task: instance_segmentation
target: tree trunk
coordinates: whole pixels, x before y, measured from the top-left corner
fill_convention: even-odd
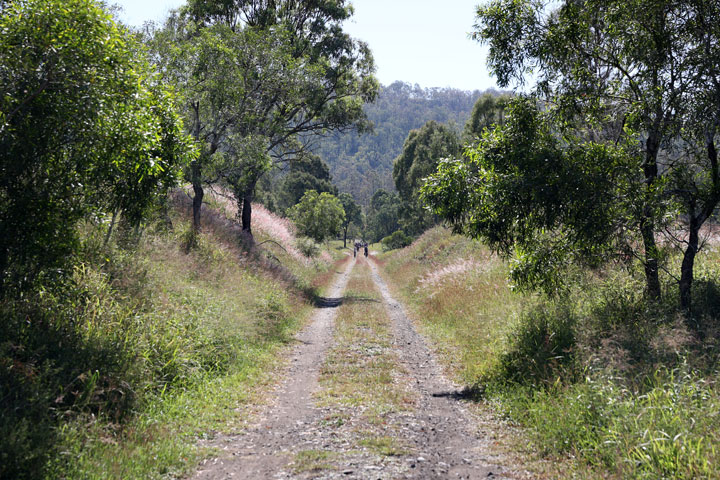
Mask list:
[[[349,227],[349,223],[348,225],[346,225],[344,229],[344,233],[343,240],[344,244],[343,248],[346,248],[347,232]]]
[[[641,226],[641,231],[645,252],[644,268],[646,277],[646,284],[649,297],[654,300],[661,300],[661,288],[659,278],[658,250],[655,238],[654,222],[649,224]]]
[[[194,193],[193,202],[193,233],[197,234],[201,225],[201,211],[204,192],[202,185],[202,153],[199,157],[191,162],[191,181]],[[192,104],[194,113],[194,121],[193,136],[196,141],[200,140],[201,125],[199,111],[200,106],[198,101]]]
[[[191,166],[192,178],[192,185],[194,193],[193,202],[193,229],[196,233],[199,231],[201,223],[201,211],[204,194],[204,191],[202,186],[201,171],[199,160],[194,160]]]
[[[681,276],[679,284],[680,302],[681,307],[685,312],[690,312],[692,303],[691,290],[694,274],[694,262],[699,246],[699,230],[701,225],[693,214],[690,219],[689,238],[688,245],[684,253],[681,268]]]
[[[117,218],[118,210],[117,208],[113,210],[113,212],[111,222],[104,240],[104,246],[107,246],[112,235],[113,229]]]
[[[643,167],[648,197],[646,199],[640,226],[641,233],[645,251],[645,271],[648,295],[653,300],[661,300],[661,290],[659,278],[659,254],[655,238],[655,225],[653,211],[653,206],[654,202],[652,190],[657,179],[658,174],[657,157],[660,145],[657,131],[651,131],[646,142],[646,150],[645,161]]]
[[[711,129],[708,135],[706,146],[708,159],[711,165],[713,186],[711,193],[706,199],[699,213],[696,214],[696,206],[693,202],[688,205],[688,212],[690,220],[688,245],[684,253],[681,269],[681,276],[679,284],[680,302],[681,309],[689,313],[692,307],[692,285],[694,278],[694,261],[699,249],[699,231],[703,224],[712,214],[720,201],[720,173],[718,165],[718,153],[714,143],[715,129]]]
[[[254,197],[254,193],[257,181],[253,181],[248,187],[245,191],[243,198],[242,210],[241,215],[242,231],[248,233],[252,239],[251,220],[252,222],[252,202]]]
[[[242,218],[241,216],[242,224],[242,230],[248,234],[252,235],[251,227],[252,213],[252,196],[247,194],[243,197],[243,201]]]

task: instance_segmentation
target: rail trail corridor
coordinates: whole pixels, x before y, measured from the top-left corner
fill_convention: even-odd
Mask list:
[[[374,262],[360,256],[348,261],[333,283],[327,298],[318,306],[308,327],[300,334],[285,374],[274,393],[274,398],[246,431],[238,436],[221,438],[224,456],[205,462],[195,475],[195,479],[322,479],[345,478],[349,479],[518,478],[522,476],[503,464],[502,458],[488,455],[491,435],[476,428],[477,422],[459,400],[456,387],[446,379],[424,340],[416,331],[403,306],[392,297]]]

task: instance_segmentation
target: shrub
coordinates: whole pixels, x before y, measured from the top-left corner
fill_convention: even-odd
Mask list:
[[[403,248],[410,245],[412,242],[412,238],[405,234],[402,230],[398,230],[392,234],[383,238],[381,241],[384,251],[387,251],[395,249]]]
[[[310,238],[306,237],[297,238],[296,245],[298,249],[305,257],[312,258],[316,257],[320,251],[320,246],[316,243]]]
[[[303,196],[299,203],[288,210],[288,215],[294,222],[299,232],[313,239],[318,242],[322,242],[326,239],[340,233],[343,222],[345,218],[345,213],[342,204],[338,198],[326,192],[318,194],[315,190],[309,190]]]
[[[544,303],[522,315],[519,323],[510,334],[508,340],[508,349],[500,355],[498,365],[491,376],[494,381],[526,385],[541,386],[553,381],[559,376],[567,373],[568,368],[572,367],[576,345],[575,327],[576,319],[571,307],[565,303],[549,303]]]

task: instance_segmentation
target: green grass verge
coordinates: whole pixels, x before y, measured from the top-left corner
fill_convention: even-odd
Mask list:
[[[138,240],[103,246],[102,232],[87,226],[84,247],[73,278],[67,285],[50,285],[30,298],[0,304],[5,321],[0,328],[0,383],[3,397],[0,426],[0,478],[136,479],[179,477],[194,469],[199,459],[211,453],[199,445],[203,438],[239,429],[246,418],[242,405],[260,401],[262,386],[272,381],[272,370],[278,363],[280,349],[289,343],[313,306],[299,285],[329,280],[329,263],[298,262],[294,283],[251,257],[210,230],[199,237],[197,247],[186,254],[181,247],[187,225],[176,219],[176,232],[147,232]]]
[[[381,256],[385,277],[411,308],[447,363],[466,384],[475,386],[508,417],[524,427],[537,453],[558,463],[552,477],[613,478],[720,478],[717,453],[719,447],[720,389],[717,384],[718,347],[720,255],[711,249],[698,257],[694,295],[695,311],[690,319],[676,313],[675,285],[667,278],[666,302],[651,305],[642,295],[642,275],[613,268],[578,275],[581,281],[567,298],[547,299],[513,293],[506,280],[507,266],[478,244],[435,228],[407,248]]]

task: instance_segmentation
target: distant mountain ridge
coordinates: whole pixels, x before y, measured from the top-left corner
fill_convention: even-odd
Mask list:
[[[330,135],[319,142],[317,152],[328,165],[334,182],[342,192],[351,193],[360,204],[367,205],[373,193],[379,189],[394,190],[392,175],[393,160],[399,155],[410,130],[419,128],[430,120],[453,125],[460,133],[469,116],[475,102],[484,92],[477,90],[471,92],[450,88],[424,88],[399,81],[387,86],[382,86],[377,102],[365,106],[365,111],[374,125],[375,133],[362,135],[351,133]],[[501,94],[494,90],[487,90],[491,93]]]

